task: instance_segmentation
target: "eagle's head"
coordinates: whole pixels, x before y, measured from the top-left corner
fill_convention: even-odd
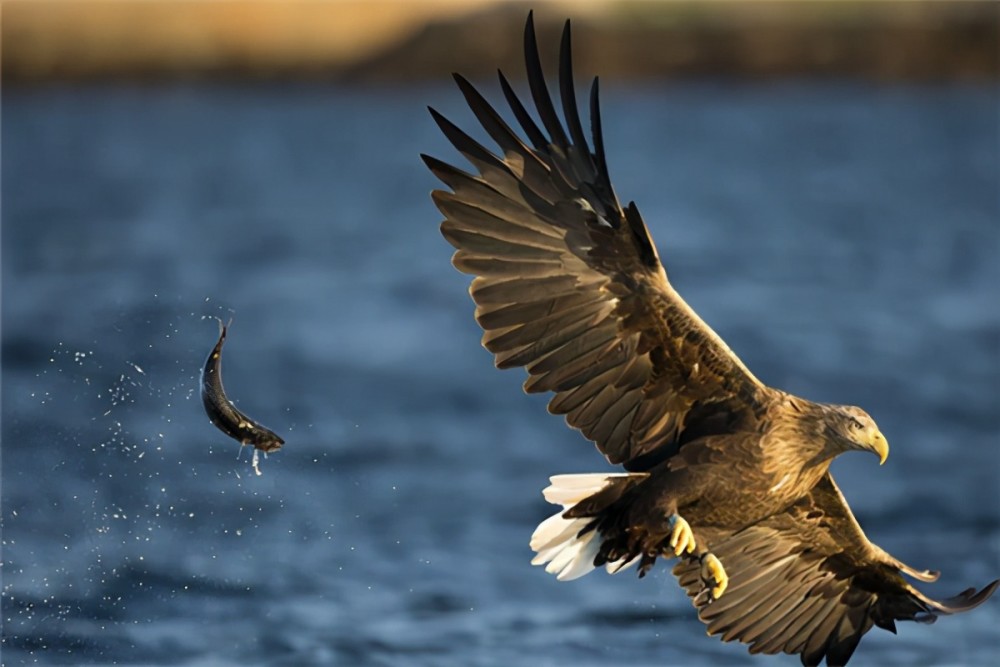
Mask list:
[[[870,415],[860,408],[853,406],[835,406],[828,416],[828,424],[834,437],[845,451],[852,450],[870,451],[879,457],[880,465],[888,458],[889,448],[887,441]]]

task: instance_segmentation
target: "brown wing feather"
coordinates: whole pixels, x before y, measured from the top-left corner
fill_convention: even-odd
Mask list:
[[[593,440],[612,463],[648,465],[653,452],[676,439],[695,403],[702,417],[710,414],[709,404],[756,419],[772,395],[672,289],[635,205],[622,209],[611,188],[604,159],[596,81],[591,96],[591,119],[595,154],[588,148],[574,98],[568,21],[561,48],[560,89],[569,132],[564,130],[544,83],[530,14],[525,34],[525,53],[532,98],[548,137],[540,130],[501,74],[503,92],[532,145],[519,138],[469,82],[457,75],[455,79],[476,117],[500,149],[499,155],[486,149],[436,112],[431,112],[446,136],[476,169],[473,175],[424,155],[426,164],[453,192],[434,191],[433,199],[445,217],[441,232],[457,250],[452,261],[457,269],[475,276],[470,291],[476,305],[476,318],[485,331],[483,345],[495,354],[498,367],[524,366],[530,375],[524,387],[528,392],[555,391],[548,408]]]
[[[724,641],[738,640],[749,645],[750,653],[799,653],[804,665],[817,665],[825,658],[829,665],[845,665],[863,635],[874,625],[895,632],[895,620],[933,621],[938,616],[970,610],[989,598],[999,583],[995,581],[978,592],[971,588],[944,602],[933,601],[912,587],[899,573],[906,566],[867,540],[829,473],[808,495],[787,511],[732,535],[716,534],[709,537],[709,549],[722,561],[730,580],[728,589],[718,601],[709,602],[699,575],[699,561],[687,558],[676,565],[673,572],[691,597],[710,634],[719,634]]]

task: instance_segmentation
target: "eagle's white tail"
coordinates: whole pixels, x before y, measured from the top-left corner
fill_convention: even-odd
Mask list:
[[[594,563],[604,538],[596,528],[584,531],[595,517],[563,518],[563,514],[578,503],[605,489],[623,478],[645,478],[647,474],[617,474],[595,473],[590,474],[558,475],[550,478],[551,485],[543,490],[543,496],[549,503],[562,505],[562,510],[540,523],[531,537],[530,546],[537,554],[531,561],[533,565],[547,564],[546,571],[557,575],[558,580],[570,580],[585,575],[596,567]],[[637,562],[638,557],[627,561],[623,560],[606,563],[608,573],[616,573]]]

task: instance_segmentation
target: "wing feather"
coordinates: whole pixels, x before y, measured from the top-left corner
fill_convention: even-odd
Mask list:
[[[818,597],[798,598],[794,604],[782,617],[776,618],[774,622],[766,624],[759,632],[759,638],[755,641],[747,639],[749,653],[754,654],[760,653],[771,654],[780,653],[787,642],[788,632],[792,626],[804,618],[808,618],[815,607],[822,603],[823,599]]]
[[[590,151],[577,108],[572,63],[571,32],[568,19],[562,34],[559,63],[559,76],[561,100],[563,109],[572,140],[571,149],[580,152],[588,158],[582,162],[592,165],[589,159]],[[586,180],[592,179],[595,175],[592,167],[587,174],[581,177]]]
[[[548,141],[543,133],[531,117],[529,113],[516,95],[508,81],[502,72],[498,70],[498,76],[503,93],[518,122],[521,126],[536,149],[543,150],[547,147]]]
[[[594,139],[595,159],[601,186],[609,200],[615,200],[614,192],[609,177],[609,172],[606,161],[599,102],[599,78],[595,77],[592,83],[590,99],[590,108],[592,135]]]
[[[605,371],[621,365],[627,353],[614,337],[592,343],[596,346],[588,350],[583,354],[572,355],[568,353],[561,355],[569,360],[566,364],[558,366],[554,363],[546,364],[552,370],[544,371],[535,366],[530,368],[531,377],[525,385],[525,389],[530,392],[541,391],[551,391],[562,392],[575,387]]]
[[[618,339],[617,333],[612,327],[591,327],[586,328],[568,342],[558,348],[539,357],[534,361],[529,361],[528,369],[531,374],[536,375],[548,373],[559,373],[565,371],[570,364],[580,361],[590,362],[595,355],[599,356],[608,347],[609,343],[615,343]]]
[[[502,329],[487,330],[483,338],[483,344],[492,352],[497,353],[509,350],[533,345],[552,336],[559,334],[569,328],[574,328],[582,323],[586,326],[591,326],[608,315],[606,305],[587,301],[585,303]]]
[[[529,191],[522,192],[518,199],[510,199],[491,184],[460,169],[424,156],[424,160],[435,174],[452,189],[452,193],[433,191],[432,198],[440,210],[443,201],[455,200],[465,204],[468,209],[478,209],[498,220],[515,227],[515,232],[522,233],[518,228],[525,228],[560,241],[559,249],[565,254],[565,232],[540,217],[543,209],[552,207]],[[468,212],[448,217],[447,221],[461,228],[474,230],[483,225],[495,234],[501,230],[492,220],[480,221],[467,218]]]
[[[794,577],[781,585],[781,593],[776,592],[772,597],[777,601],[769,610],[767,614],[755,614],[755,618],[747,625],[740,635],[743,641],[749,643],[758,641],[762,642],[770,629],[785,626],[795,618],[793,611],[801,604],[802,599],[796,596],[795,592],[800,582]],[[751,653],[755,652],[751,648]]]
[[[485,329],[483,344],[496,355],[497,367],[525,366],[529,375],[523,387],[529,392],[554,391],[548,410],[565,415],[569,425],[582,431],[612,463],[624,463],[629,470],[647,468],[675,450],[663,447],[677,438],[689,419],[711,417],[711,404],[739,416],[726,422],[753,428],[775,395],[755,378],[671,287],[635,203],[623,209],[613,192],[607,170],[600,119],[598,83],[595,78],[590,95],[592,154],[577,106],[572,67],[572,39],[568,21],[560,44],[558,88],[565,124],[561,121],[544,80],[531,14],[523,38],[531,101],[542,123],[537,125],[502,73],[499,80],[504,96],[527,139],[521,137],[467,80],[457,74],[455,80],[475,116],[499,150],[488,150],[432,108],[432,116],[446,137],[474,168],[471,174],[424,155],[427,165],[452,191],[434,191],[433,200],[445,216],[441,233],[457,249],[452,260],[458,270],[475,275],[470,288],[478,323]],[[699,403],[697,418],[689,411]]]
[[[477,304],[484,305],[507,304],[523,301],[541,301],[547,298],[572,295],[577,292],[577,280],[571,275],[550,275],[538,278],[526,278],[514,273],[518,277],[499,281],[483,276],[477,276],[472,282],[470,293]]]
[[[841,601],[831,597],[824,605],[823,609],[815,616],[821,620],[809,624],[804,630],[809,633],[804,645],[801,650],[801,663],[808,667],[813,667],[819,665],[825,655],[833,633],[842,620],[846,620],[850,607],[841,608]]]
[[[503,238],[503,234],[491,235],[485,231],[472,231],[450,226],[448,230],[442,230],[446,238],[453,243],[463,245],[467,250],[469,257],[517,256],[527,261],[558,259],[558,255],[550,248],[544,240],[533,241],[528,234],[515,235],[513,239]]]
[[[534,319],[549,316],[559,312],[585,304],[593,304],[586,293],[574,293],[535,301],[527,301],[519,303],[503,304],[477,304],[475,317],[480,326],[487,330],[500,329],[521,325]]]
[[[767,616],[757,616],[752,623],[748,623],[740,635],[746,643],[759,640],[763,642],[773,628],[779,629],[787,626],[793,619],[791,612],[802,603],[802,599],[794,594],[812,574],[808,561],[800,557],[786,576],[785,581],[778,581],[769,593],[777,602]]]
[[[831,477],[828,473],[807,496],[782,513],[737,532],[711,541],[708,548],[721,560],[730,578],[729,588],[721,598],[711,603],[704,594],[697,559],[682,560],[673,571],[690,596],[710,634],[720,635],[723,641],[737,640],[749,645],[750,653],[799,653],[803,665],[845,665],[863,636],[875,625],[892,630],[896,620],[926,621],[940,615],[970,610],[990,597],[1000,582],[994,582],[979,591],[971,588],[943,602],[927,598],[902,578],[900,562],[867,540]]]
[[[535,338],[533,343],[527,345],[508,355],[497,355],[497,367],[502,368],[532,364],[532,372],[536,374],[544,373],[549,365],[556,368],[577,358],[586,352],[580,352],[586,346],[596,347],[613,339],[613,334],[594,328],[591,316],[564,325],[555,333]]]
[[[622,392],[613,386],[607,386],[574,416],[580,423],[581,430],[585,432],[593,431],[594,439],[600,440],[599,434],[603,432],[613,430],[616,425],[623,420],[628,413],[635,410],[636,394],[641,390],[633,390],[629,392]]]
[[[520,138],[468,81],[459,74],[455,74],[454,78],[470,107],[482,126],[502,150],[508,167],[527,183],[531,184],[532,189],[547,201],[552,202],[558,201],[564,195],[551,178],[551,169]]]
[[[500,259],[496,257],[470,254],[465,254],[455,260],[454,265],[459,271],[483,277],[517,275],[523,278],[545,278],[562,273],[561,263],[557,260],[528,258],[521,257],[517,260]]]
[[[565,148],[569,143],[554,107],[548,91],[540,61],[533,21],[533,12],[529,12],[524,34],[524,55],[529,86],[533,101],[544,126],[552,139],[552,143],[559,148]]]
[[[600,391],[611,384],[618,375],[619,369],[610,369],[575,388],[556,395],[548,405],[548,410],[553,414],[565,414],[574,413],[585,408],[589,401]],[[574,424],[578,417],[574,417]]]

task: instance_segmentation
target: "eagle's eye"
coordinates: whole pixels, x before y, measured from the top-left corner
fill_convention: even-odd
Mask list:
[[[851,421],[851,427],[856,430],[860,430],[864,428],[862,423],[861,422],[857,420],[852,418]]]

